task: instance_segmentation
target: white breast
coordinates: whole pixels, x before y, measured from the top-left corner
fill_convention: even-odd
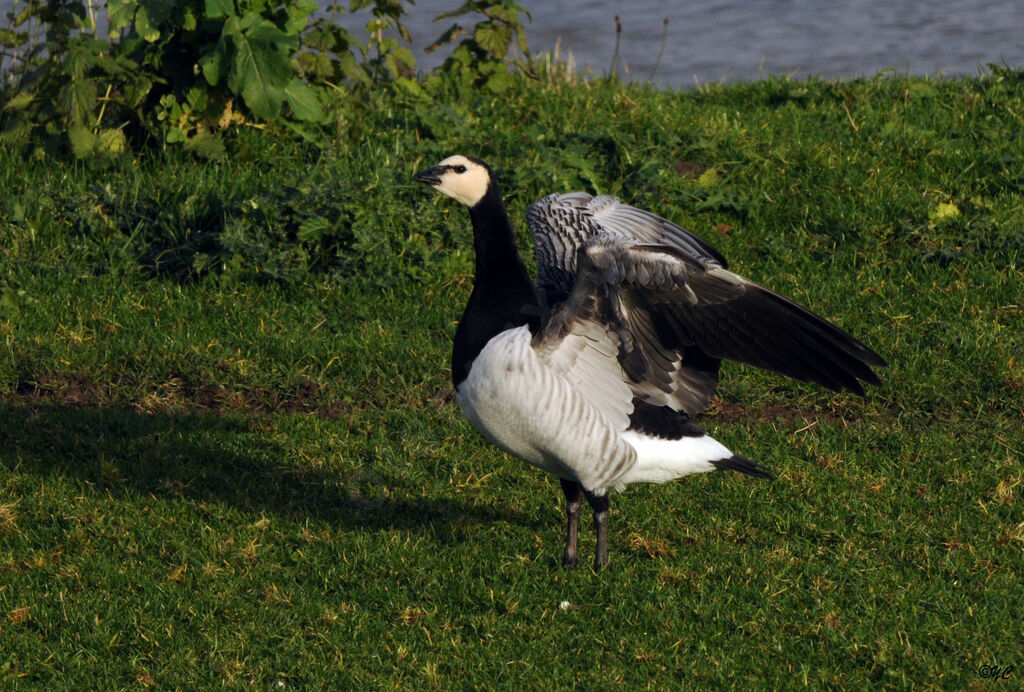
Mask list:
[[[621,478],[636,464],[636,450],[620,437],[619,432],[602,412],[590,404],[564,379],[541,361],[532,347],[529,329],[524,326],[500,333],[491,339],[473,362],[468,377],[457,387],[457,400],[474,426],[494,444],[513,455],[560,477],[578,481],[588,490],[599,493],[619,484]]]

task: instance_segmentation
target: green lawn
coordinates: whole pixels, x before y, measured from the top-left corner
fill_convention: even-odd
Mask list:
[[[1019,684],[983,678],[982,665],[1014,666],[1013,679],[1024,677],[1024,485],[1024,72],[1000,71],[949,81],[886,76],[849,82],[778,80],[671,94],[610,84],[516,83],[501,97],[438,91],[431,101],[383,92],[364,115],[315,145],[255,131],[237,134],[221,162],[156,151],[88,166],[27,150],[0,152],[0,678],[5,688],[540,688],[861,688],[972,689]],[[582,189],[616,194],[699,232],[727,256],[733,269],[833,318],[891,362],[867,397],[841,395],[736,365],[724,366],[719,398],[702,420],[716,438],[775,472],[773,483],[722,472],[662,486],[635,486],[613,497],[608,571],[561,568],[563,517],[558,482],[485,444],[447,397],[449,342],[472,280],[471,239],[466,212],[411,183],[412,173],[456,151],[481,156],[498,168],[513,221],[521,228],[527,203],[549,192]],[[580,555],[594,549],[588,520]]]

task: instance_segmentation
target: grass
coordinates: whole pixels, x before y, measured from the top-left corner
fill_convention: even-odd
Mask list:
[[[319,146],[244,132],[219,163],[159,152],[91,168],[13,151],[0,156],[0,464],[0,679],[10,688],[397,687],[863,688],[982,689],[982,665],[1021,666],[1024,412],[1024,269],[1024,75],[999,69],[977,78],[944,81],[892,76],[846,82],[772,80],[676,94],[605,84],[516,84],[502,99],[452,91],[420,103],[385,94],[356,122]],[[450,337],[471,282],[471,245],[464,211],[412,186],[411,173],[455,151],[480,155],[499,166],[513,220],[521,229],[526,204],[552,190],[587,189],[616,194],[694,229],[718,246],[736,269],[838,321],[890,359],[883,386],[858,399],[730,364],[704,424],[727,445],[774,470],[774,483],[717,473],[659,487],[637,486],[613,498],[609,571],[561,569],[562,511],[557,483],[486,445],[445,397]],[[580,554],[593,550],[587,529]]]

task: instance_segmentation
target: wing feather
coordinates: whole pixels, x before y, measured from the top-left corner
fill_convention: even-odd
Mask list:
[[[845,389],[863,394],[862,382],[879,384],[872,367],[887,365],[879,355],[841,329],[799,305],[728,270],[726,261],[716,249],[694,234],[658,216],[624,204],[614,197],[574,193],[547,196],[527,209],[527,221],[534,237],[538,269],[537,285],[553,302],[564,301],[545,333],[550,354],[558,363],[570,353],[586,354],[584,360],[616,350],[619,369],[633,395],[650,404],[698,414],[715,392],[720,359],[737,360],[839,391]],[[615,396],[621,422],[622,389]],[[599,331],[601,347],[590,346]]]
[[[569,382],[583,399],[602,413],[614,429],[621,431],[628,429],[630,415],[633,411],[631,390],[618,358],[622,345],[620,336],[603,316],[606,295],[580,290],[567,300],[534,338],[532,344],[541,361]]]

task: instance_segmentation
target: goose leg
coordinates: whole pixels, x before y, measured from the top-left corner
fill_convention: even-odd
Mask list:
[[[608,526],[610,501],[608,493],[598,496],[588,491],[584,491],[587,500],[594,512],[594,525],[597,539],[594,569],[599,570],[608,564],[607,531]]]
[[[566,499],[567,526],[565,551],[563,558],[563,565],[570,567],[576,567],[578,563],[577,547],[579,514],[582,504],[583,489],[580,484],[572,480],[560,479],[562,489]]]

